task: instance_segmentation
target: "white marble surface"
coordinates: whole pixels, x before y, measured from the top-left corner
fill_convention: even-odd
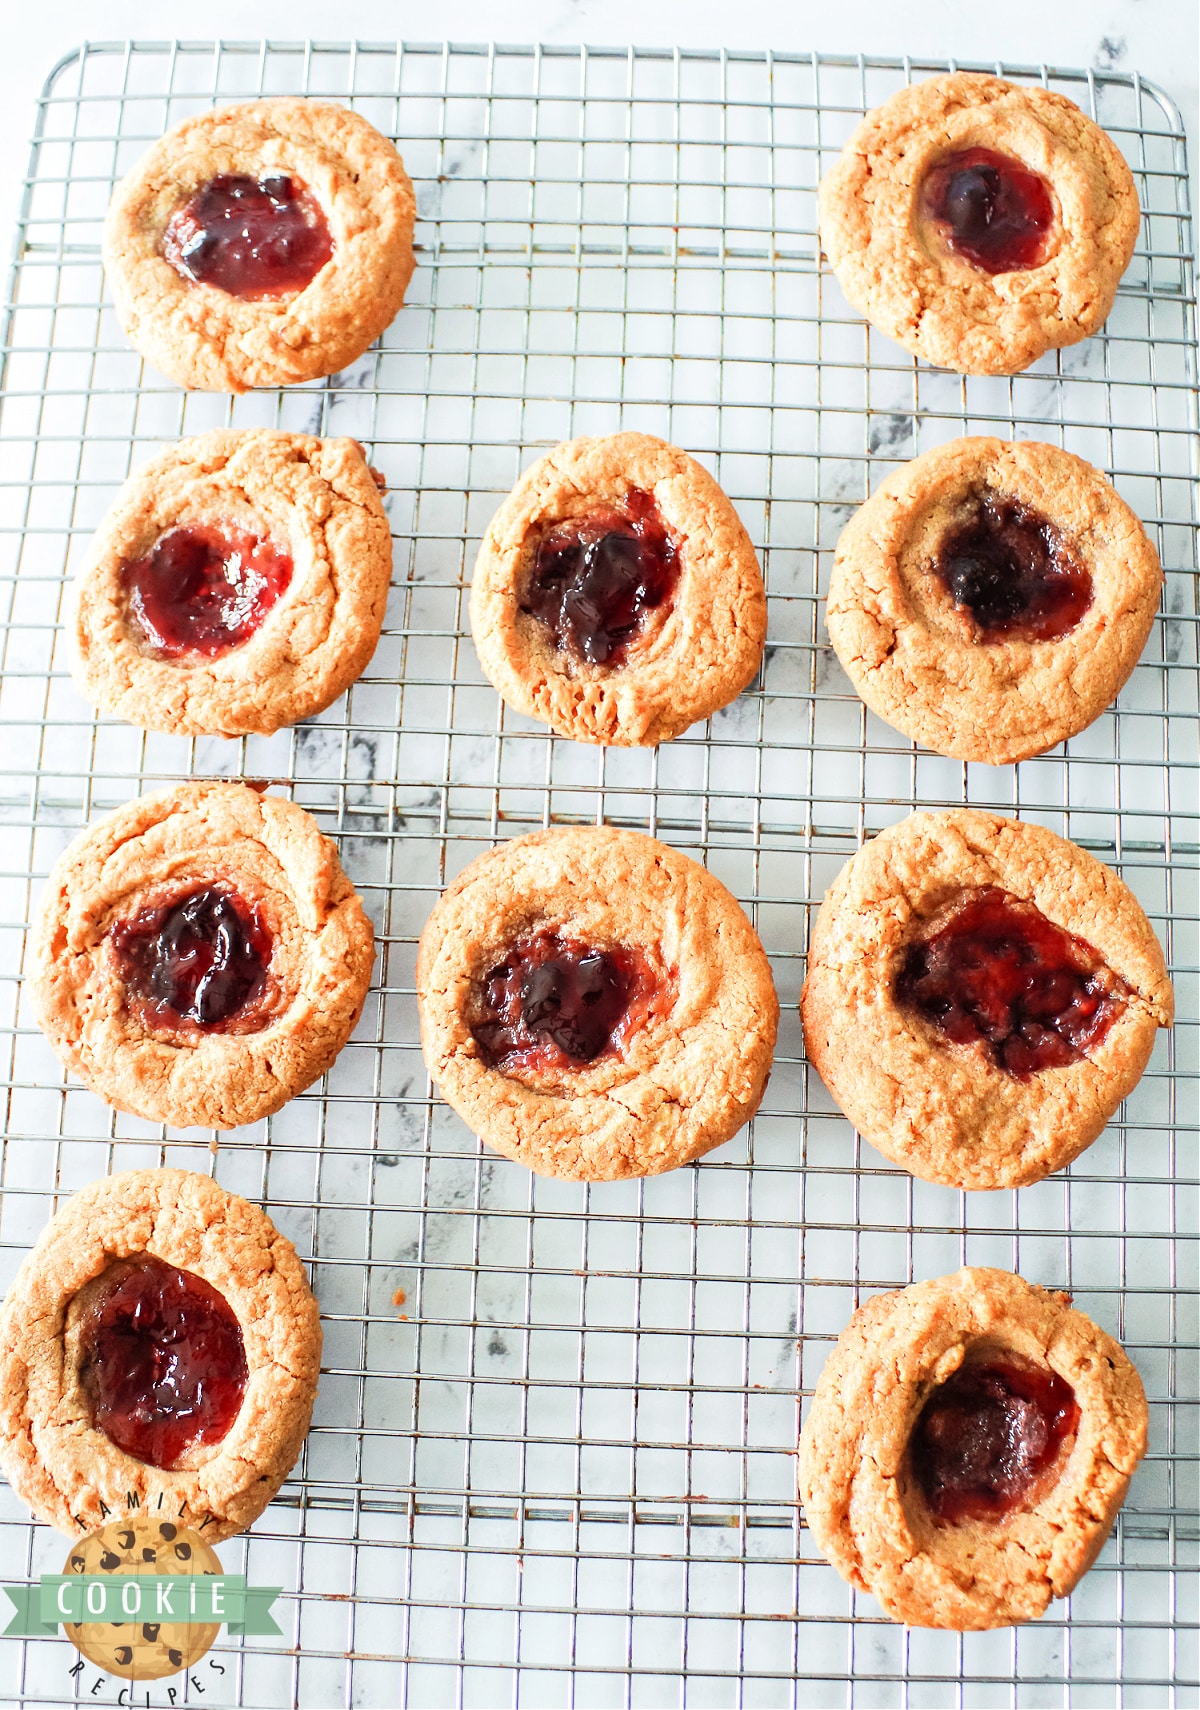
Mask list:
[[[1003,1195],[958,1196],[860,1153],[801,1057],[797,1000],[805,898],[823,893],[860,823],[897,817],[906,801],[958,801],[963,769],[875,733],[859,774],[860,708],[826,652],[811,668],[818,564],[875,467],[972,427],[1050,436],[1069,418],[1073,449],[1107,459],[1106,412],[1128,412],[1119,450],[1127,495],[1163,517],[1173,587],[1186,591],[1192,486],[1177,344],[1147,361],[1141,298],[1128,292],[1103,343],[1124,386],[1106,385],[1099,339],[1009,386],[921,372],[878,345],[868,384],[856,390],[833,308],[821,343],[776,344],[818,313],[816,276],[792,266],[786,316],[741,269],[734,343],[718,337],[719,262],[689,261],[693,306],[662,344],[669,248],[634,268],[588,270],[593,326],[619,304],[623,345],[597,337],[585,371],[564,372],[559,337],[581,301],[577,282],[544,252],[535,297],[519,246],[495,257],[482,367],[462,369],[461,287],[441,298],[431,263],[389,338],[387,393],[375,408],[373,353],[335,386],[236,400],[179,393],[146,373],[103,317],[99,370],[69,305],[98,306],[98,268],[73,258],[50,409],[17,398],[2,420],[1,459],[37,426],[26,605],[0,747],[18,766],[31,707],[52,713],[54,740],[36,755],[95,811],[186,771],[300,779],[298,800],[324,813],[338,790],[353,808],[341,851],[390,945],[374,1005],[320,1097],[297,1098],[270,1125],[220,1148],[221,1180],[256,1200],[269,1190],[284,1229],[318,1265],[329,1365],[307,1467],[320,1498],[298,1520],[286,1497],[225,1560],[256,1583],[280,1584],[299,1653],[252,1644],[235,1696],[260,1706],[399,1703],[400,1669],[375,1659],[407,1651],[411,1704],[622,1704],[626,1642],[639,1706],[689,1704],[732,1702],[731,1671],[747,1674],[746,1704],[786,1703],[790,1676],[857,1674],[860,1705],[994,1702],[1011,1670],[1023,1705],[1065,1701],[1053,1678],[1161,1671],[1169,1622],[1190,1604],[1167,1578],[1167,1460],[1149,1459],[1114,1542],[1071,1608],[1017,1634],[898,1634],[818,1561],[794,1508],[795,1403],[849,1314],[853,1281],[886,1286],[967,1262],[1014,1265],[1112,1327],[1130,1223],[1120,1327],[1155,1399],[1155,1444],[1166,1445],[1171,1337],[1189,1334],[1158,1232],[1171,1228],[1161,1057],[1135,1102],[1070,1178]],[[715,740],[609,754],[599,772],[605,813],[640,815],[653,778],[671,842],[691,850],[703,812],[714,867],[740,896],[771,899],[760,915],[784,1005],[780,1050],[757,1127],[694,1170],[585,1190],[488,1159],[445,1109],[428,1120],[405,960],[451,862],[476,849],[491,793],[510,830],[544,811],[592,813],[597,799],[595,752],[507,723],[497,744],[495,699],[461,633],[460,578],[484,522],[534,444],[619,424],[663,432],[712,459],[762,549],[777,611],[766,691],[723,714]],[[51,654],[59,583],[132,456],[226,420],[360,435],[385,475],[408,585],[354,706],[244,747],[166,737],[139,751],[113,720],[96,727],[58,670],[46,696],[37,678]],[[1195,0],[1097,0],[1094,6],[990,0],[995,13],[928,0],[802,8],[663,3],[323,7],[301,0],[192,7],[69,0],[8,38],[0,69],[4,219],[10,220],[37,89],[54,59],[82,38],[246,35],[717,44],[1135,67],[1195,109]],[[1148,712],[1186,702],[1187,669],[1169,683],[1154,651],[1130,687],[1122,738],[1104,721],[1074,745],[1070,770],[1054,755],[969,781],[973,803],[1050,813],[1067,799],[1096,837],[1120,804],[1128,879],[1160,925],[1174,891],[1147,845],[1173,840]],[[161,1157],[137,1118],[114,1117],[115,1152],[97,1150],[110,1119],[89,1093],[64,1094],[48,1046],[27,1026],[15,1045],[1,1266],[12,1267],[43,1216],[48,1186]],[[441,117],[427,108],[409,158],[450,227],[443,280],[484,197],[476,171],[436,183]],[[56,1702],[62,1647],[0,1641],[0,1674],[37,1702]],[[39,873],[86,811],[57,786],[36,792]],[[41,339],[56,274],[35,259],[25,272],[35,313],[14,341]],[[26,813],[0,819],[0,873],[22,872],[30,850]],[[761,230],[760,177],[733,173],[731,228]],[[827,398],[816,412],[759,409],[776,348],[795,368],[777,403]],[[579,222],[574,181],[548,177],[538,219]],[[490,156],[488,192],[525,188],[526,157]],[[820,807],[811,864],[786,810],[797,794]],[[411,1490],[419,1494],[410,1583],[397,1541]],[[459,114],[453,173],[491,131]],[[211,1166],[196,1131],[171,1140],[171,1162]],[[0,1536],[22,1537],[23,1509],[0,1483]],[[61,1549],[44,1527],[34,1534],[34,1572],[59,1566]],[[371,835],[373,806],[403,812],[393,839]],[[1180,304],[1163,290],[1159,325],[1180,326]],[[299,1208],[316,1189],[324,1202],[319,1229]],[[806,1170],[796,1170],[798,1114],[806,1119]],[[445,1504],[472,1492],[467,1529]],[[362,1089],[379,1089],[379,1110],[363,1124]],[[832,1702],[828,1678],[797,1701]],[[631,1596],[655,1618],[627,1623]],[[368,1498],[348,1525],[354,1481]],[[392,1318],[400,1280],[409,1317]],[[514,380],[511,352],[533,357]]]
[[[36,96],[48,71],[63,53],[84,39],[199,37],[339,38],[485,41],[714,46],[946,57],[1136,70],[1170,92],[1188,120],[1193,186],[1197,184],[1197,67],[1200,33],[1196,0],[903,0],[842,0],[839,5],[784,4],[777,0],[550,0],[442,0],[433,8],[384,0],[357,0],[333,10],[326,0],[168,0],[55,0],[47,5],[23,5],[14,0],[6,15],[0,69],[0,232],[11,233],[20,201]]]

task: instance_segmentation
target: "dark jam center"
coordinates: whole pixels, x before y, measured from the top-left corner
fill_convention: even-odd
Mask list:
[[[970,614],[984,643],[1010,640],[1042,641],[1060,638],[1075,627],[1092,604],[1092,577],[1070,554],[1060,534],[1046,518],[1014,500],[988,491],[979,499],[972,519],[942,539],[933,571],[958,608]]]
[[[211,285],[246,301],[296,292],[304,288],[332,256],[333,244],[326,220],[315,198],[287,174],[271,174],[256,178],[241,174],[221,174],[204,183],[172,216],[163,235],[163,256],[179,273],[196,282]]]
[[[258,909],[224,887],[206,886],[115,923],[110,939],[127,996],[149,1025],[225,1030],[236,1024],[264,993],[272,946],[271,934]]]
[[[193,526],[177,528],[162,536],[145,557],[122,565],[121,576],[131,618],[149,646],[165,657],[197,656],[213,658],[248,640],[290,583],[293,560],[267,540],[233,528]]]
[[[1124,1008],[1129,988],[1100,962],[1090,946],[1054,925],[1035,908],[995,888],[985,888],[965,902],[938,932],[909,946],[894,990],[899,1005],[916,1011],[950,1041],[969,1045],[982,1041],[995,1064],[1016,1078],[1026,1079],[1041,1070],[1074,1062],[1097,1045]]]
[[[609,508],[553,526],[539,541],[529,585],[520,607],[550,629],[557,647],[590,664],[619,663],[628,646],[642,628],[647,613],[661,606],[671,596],[679,575],[679,543],[666,527],[652,494],[630,488],[620,509]]]
[[[1002,1520],[1020,1506],[1044,1481],[1067,1439],[1075,1435],[1081,1415],[1071,1386],[1054,1371],[997,1361],[962,1367],[932,1394],[918,1419],[910,1440],[911,1468],[928,1509],[939,1521]]]
[[[224,1297],[200,1277],[147,1255],[113,1264],[102,1278],[103,1287],[82,1328],[80,1377],[92,1409],[92,1423],[120,1449],[149,1465],[169,1470],[194,1446],[218,1443],[226,1436],[240,1408],[248,1373],[241,1327]]]
[[[951,250],[990,274],[1034,268],[1045,261],[1048,241],[1055,215],[1052,197],[1044,179],[1012,157],[984,148],[973,148],[950,154],[933,167],[923,183],[923,200],[926,213],[936,223]]]
[[[488,973],[483,983],[479,1017],[472,1030],[486,1064],[505,1071],[536,1066],[549,1067],[589,1063],[616,1046],[630,1018],[631,1006],[643,995],[652,978],[639,953],[618,946],[604,952],[544,930],[513,944],[502,962]]]

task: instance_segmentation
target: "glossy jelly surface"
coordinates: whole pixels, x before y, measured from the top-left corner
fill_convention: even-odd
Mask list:
[[[952,1524],[970,1520],[1001,1521],[1042,1493],[1067,1440],[1075,1435],[1081,1415],[1071,1385],[1052,1369],[998,1360],[964,1365],[932,1394],[919,1417],[910,1440],[910,1461],[914,1477],[929,1512],[939,1521]]]
[[[125,563],[120,573],[130,620],[147,648],[165,658],[214,658],[246,642],[290,584],[293,560],[268,540],[234,528],[189,526],[173,529],[161,537],[143,558]]]
[[[1054,203],[1045,180],[1013,157],[985,148],[971,148],[944,157],[928,173],[922,186],[922,205],[951,250],[991,275],[1034,268],[1044,262],[1055,221]]]
[[[556,1070],[584,1065],[617,1050],[653,1004],[660,983],[639,951],[618,945],[602,951],[546,930],[516,941],[483,981],[478,1016],[471,1030],[486,1064],[509,1074],[528,1069]]]
[[[240,300],[253,301],[296,293],[308,285],[333,254],[333,241],[322,209],[314,197],[289,175],[276,173],[257,178],[242,174],[221,174],[205,182],[172,215],[163,236],[163,257],[186,279],[216,287]]]
[[[1057,639],[1074,629],[1092,604],[1093,586],[1090,572],[1072,555],[1059,532],[1045,517],[1016,501],[989,491],[981,495],[971,519],[942,538],[932,570],[957,607],[972,618],[978,640],[987,644],[1011,640],[1042,641]]]
[[[241,1326],[223,1296],[200,1277],[147,1254],[114,1262],[103,1275],[80,1332],[80,1378],[92,1410],[92,1423],[119,1448],[148,1465],[170,1469],[194,1446],[217,1444],[228,1434],[241,1406],[248,1374]]]
[[[969,896],[939,931],[908,946],[895,987],[897,1004],[920,1015],[948,1040],[965,1045],[982,1041],[994,1063],[1015,1078],[1027,1079],[1039,1071],[1075,1062],[1098,1044],[1125,1007],[1129,988],[1102,963],[1090,946],[1051,923],[1037,908],[990,886]]]
[[[272,936],[259,910],[225,885],[206,885],[115,923],[109,937],[127,1000],[145,1025],[187,1030],[247,1032],[266,1024],[263,1010],[272,946]]]
[[[630,488],[620,509],[609,507],[554,525],[539,539],[530,580],[519,607],[550,630],[555,646],[584,663],[618,665],[644,625],[647,614],[667,602],[675,590],[680,570],[679,544],[664,522],[652,494]]]

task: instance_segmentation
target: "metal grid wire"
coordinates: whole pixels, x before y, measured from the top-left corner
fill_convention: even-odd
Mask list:
[[[1146,215],[1137,254],[1104,333],[1009,380],[966,379],[920,367],[862,323],[819,264],[814,187],[864,109],[941,65],[805,56],[494,47],[149,43],[91,45],[64,58],[42,95],[16,257],[4,368],[0,843],[4,1139],[0,1249],[5,1284],[56,1202],[106,1170],[168,1162],[205,1170],[265,1205],[310,1264],[325,1319],[325,1366],[314,1426],[297,1472],[248,1538],[221,1547],[227,1568],[282,1586],[283,1640],[223,1641],[176,1699],[244,1705],[1194,1704],[1196,1698],[1197,708],[1194,301],[1184,128],[1164,94],[1127,75],[990,67],[1065,91],[1103,123],[1132,163]],[[1065,833],[1118,868],[1148,911],[1172,961],[1182,1019],[1105,1135],[1065,1173],[1019,1192],[967,1195],[912,1180],[857,1139],[804,1059],[796,1009],[810,912],[861,841],[917,806],[992,805]],[[746,904],[771,955],[784,1012],[767,1101],[749,1130],[698,1164],[650,1181],[589,1186],[543,1181],[485,1151],[433,1095],[418,1054],[414,943],[440,888],[483,847],[535,826],[605,820],[649,831],[707,862]],[[966,1263],[996,1263],[1072,1293],[1134,1356],[1152,1403],[1151,1447],[1109,1545],[1075,1595],[1032,1627],[966,1636],[897,1629],[820,1560],[794,1502],[794,1450],[804,1399],[859,1299]],[[217,1138],[119,1116],[64,1078],[20,995],[24,926],[52,858],[88,820],[144,789],[195,774],[272,779],[333,832],[379,933],[377,979],[355,1038],[324,1081],[267,1122]],[[1145,521],[1168,569],[1164,613],[1119,704],[1062,749],[1012,768],[966,767],[915,748],[864,711],[826,645],[821,603],[836,537],[855,505],[895,465],[937,442],[980,430],[1059,442],[1105,469]],[[227,423],[357,435],[387,478],[396,567],[384,638],[364,678],[324,716],[270,739],[185,741],[94,719],[69,685],[62,645],[63,591],[121,478],[174,437]],[[347,100],[399,144],[418,189],[418,267],[406,305],[378,348],[327,383],[234,399],[180,393],[129,350],[105,302],[97,239],[113,182],[169,124],[219,101],[282,90]],[[479,533],[523,466],[560,438],[640,428],[679,442],[712,468],[747,523],[768,580],[770,636],[760,682],[728,710],[657,752],[575,746],[504,710],[480,673],[466,624],[466,595]],[[5,1692],[22,1705],[117,1696],[90,1668],[72,1680],[66,1641],[0,1641]],[[64,1545],[5,1491],[0,1500],[4,1576],[58,1571]]]

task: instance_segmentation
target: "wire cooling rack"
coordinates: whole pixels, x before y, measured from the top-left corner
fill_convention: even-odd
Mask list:
[[[325,1322],[325,1374],[303,1462],[249,1537],[221,1547],[226,1568],[282,1587],[282,1640],[223,1641],[194,1674],[150,1689],[150,1701],[250,1705],[1179,1705],[1196,1703],[1197,1397],[1197,703],[1194,296],[1184,128],[1167,96],[1129,76],[996,67],[1065,91],[1101,120],[1131,160],[1146,216],[1137,253],[1104,333],[1010,380],[965,379],[919,366],[861,322],[819,264],[814,187],[862,112],[935,64],[770,55],[453,46],[101,43],[64,58],[42,93],[17,250],[4,368],[0,837],[4,1139],[0,1248],[5,1283],[57,1202],[106,1170],[170,1162],[204,1170],[265,1205],[310,1263]],[[1182,1019],[1105,1135],[1069,1171],[1020,1192],[966,1195],[911,1180],[855,1137],[804,1060],[797,1011],[808,920],[834,873],[866,837],[917,807],[970,802],[1046,823],[1114,864],[1141,899],[1169,951]],[[431,1091],[417,1047],[414,943],[440,888],[482,848],[531,827],[603,820],[647,830],[708,862],[751,911],[771,956],[785,1014],[767,1100],[751,1128],[697,1165],[645,1182],[586,1186],[543,1181],[483,1150]],[[897,1629],[820,1560],[794,1502],[794,1451],[804,1400],[859,1299],[966,1263],[998,1264],[1073,1294],[1134,1356],[1152,1403],[1151,1447],[1104,1554],[1071,1600],[1022,1630],[963,1636]],[[119,1116],[63,1077],[20,994],[24,927],[51,860],[88,819],[142,791],[189,775],[270,778],[333,832],[379,932],[377,979],[357,1034],[325,1081],[266,1123],[215,1138]],[[1010,769],[959,765],[915,748],[863,710],[825,642],[821,601],[839,528],[889,469],[936,442],[979,431],[1059,442],[1107,470],[1150,528],[1168,572],[1163,615],[1119,704],[1063,748]],[[396,570],[383,641],[363,679],[324,716],[270,739],[184,741],[95,719],[69,685],[62,644],[63,591],[121,478],[176,436],[228,423],[358,435],[387,478]],[[235,399],[180,393],[127,348],[104,298],[98,235],[112,183],[168,125],[215,102],[281,90],[346,99],[399,144],[418,189],[418,265],[408,302],[378,348],[328,383]],[[523,466],[560,438],[640,427],[679,442],[711,467],[746,521],[768,579],[770,635],[760,683],[707,725],[652,753],[578,747],[499,707],[469,641],[465,599],[479,533]],[[117,1688],[59,1640],[0,1642],[5,1696],[13,1703],[116,1702]],[[0,1578],[59,1571],[64,1545],[0,1492]]]

